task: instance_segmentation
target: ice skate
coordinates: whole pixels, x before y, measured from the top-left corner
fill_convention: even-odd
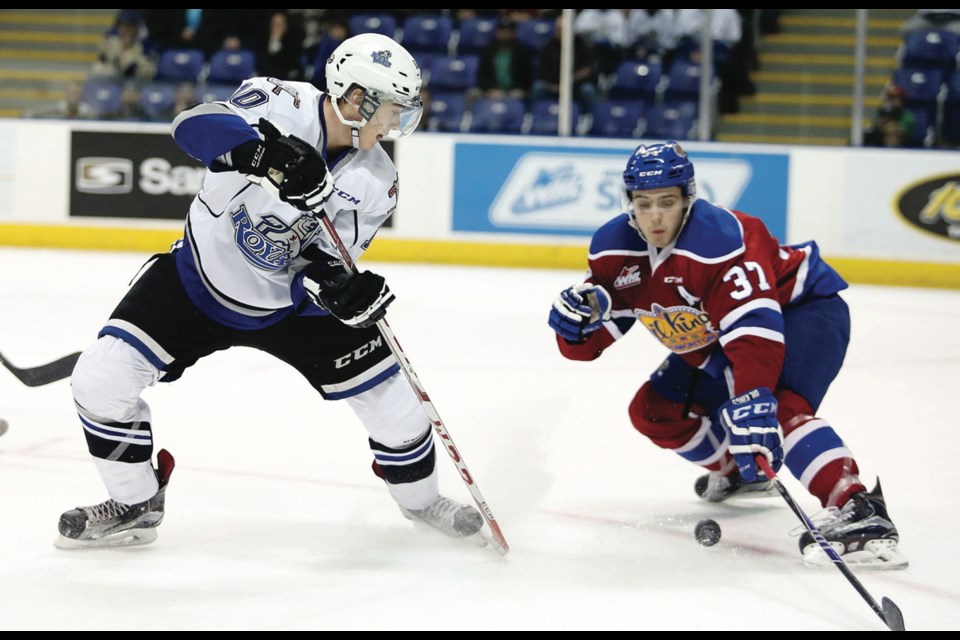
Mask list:
[[[725,476],[718,472],[711,472],[698,478],[695,483],[695,492],[701,498],[709,502],[721,502],[734,497],[765,497],[775,495],[775,491],[772,482],[759,476],[757,480],[747,483],[736,470],[731,474]]]
[[[158,478],[160,485],[157,493],[151,499],[132,505],[125,505],[110,499],[96,505],[74,508],[62,514],[58,526],[60,534],[54,543],[57,548],[66,549],[137,546],[152,543],[157,537],[156,528],[162,521],[164,513],[165,492],[174,464],[172,456],[164,449],[158,453]]]
[[[484,521],[482,515],[471,506],[459,503],[443,496],[438,496],[436,500],[428,507],[422,510],[412,510],[400,507],[401,511],[406,518],[415,522],[423,523],[449,536],[457,538],[464,538],[474,536],[480,532]]]
[[[908,561],[898,548],[899,536],[896,528],[890,519],[878,480],[873,492],[856,492],[841,509],[828,508],[826,520],[816,522],[817,527],[834,550],[847,564],[864,568],[901,569],[908,566]],[[828,566],[832,561],[808,531],[804,531],[799,540],[799,546],[805,564],[809,566]]]

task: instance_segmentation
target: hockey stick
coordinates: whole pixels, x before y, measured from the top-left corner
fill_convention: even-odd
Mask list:
[[[397,360],[434,427],[435,432],[439,436],[485,520],[490,530],[495,548],[502,554],[507,554],[509,547],[497,522],[489,506],[480,491],[438,413],[393,332],[386,319],[382,317],[376,324]],[[324,212],[320,211],[316,213],[321,222],[328,241],[335,246],[345,269],[352,274],[358,273],[356,265],[337,232],[332,221]]]
[[[0,352],[0,363],[24,384],[31,387],[41,386],[69,377],[72,372],[81,352],[76,352],[43,365],[25,368],[16,367]]]
[[[759,467],[773,483],[777,490],[802,522],[807,530],[834,564],[854,587],[889,629],[893,631],[905,631],[903,616],[899,608],[893,601],[886,597],[882,597],[882,607],[874,600],[854,575],[842,558],[833,548],[823,535],[792,498],[770,465],[765,456],[757,455],[755,459]]]

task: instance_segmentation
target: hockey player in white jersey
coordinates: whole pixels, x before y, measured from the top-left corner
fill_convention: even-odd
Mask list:
[[[417,127],[422,113],[420,68],[410,54],[392,39],[374,34],[362,34],[343,41],[326,64],[327,94],[309,84],[262,77],[245,80],[228,101],[199,104],[176,116],[171,133],[181,149],[208,167],[201,190],[190,205],[183,238],[169,253],[158,255],[126,293],[95,341],[80,357],[70,383],[91,456],[110,496],[104,503],[69,510],[60,517],[57,545],[65,548],[143,544],[153,541],[164,512],[164,496],[173,466],[173,456],[161,449],[153,467],[153,432],[150,409],[141,397],[142,390],[158,382],[172,382],[202,357],[238,345],[263,350],[297,369],[325,400],[345,399],[367,431],[375,469],[406,518],[425,523],[453,537],[477,536],[484,521],[478,510],[439,495],[432,425],[376,325],[394,298],[383,277],[366,270],[350,276],[321,232],[318,214],[330,217],[354,261],[364,252],[398,204],[397,169],[378,141],[406,136]]]

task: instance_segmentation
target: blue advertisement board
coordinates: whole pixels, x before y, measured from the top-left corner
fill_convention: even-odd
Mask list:
[[[588,236],[598,227],[624,210],[621,199],[622,173],[630,154],[629,150],[604,148],[506,145],[456,142],[453,195],[453,231],[461,231]],[[738,209],[762,219],[781,242],[785,242],[789,158],[787,154],[698,152],[689,152],[694,164],[699,197],[725,207]]]

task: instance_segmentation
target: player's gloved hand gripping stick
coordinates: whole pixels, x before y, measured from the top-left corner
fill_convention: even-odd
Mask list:
[[[375,322],[397,360],[431,422],[444,447],[460,473],[462,479],[489,527],[493,546],[502,554],[509,552],[509,546],[493,514],[419,378],[386,320],[384,303],[381,308],[384,312]],[[322,206],[334,189],[325,166],[321,178],[319,171],[314,173],[326,186],[318,185],[314,189],[304,181],[298,181],[297,188],[312,195],[301,198],[294,197],[288,202],[301,209],[300,203],[310,202],[327,239],[336,249],[341,261],[343,270],[352,276],[357,276],[359,272],[354,261],[335,228],[333,221],[327,216]],[[274,170],[269,177],[246,174],[249,180],[264,187],[276,198],[284,201],[284,185],[290,177]],[[259,130],[269,136],[279,133],[274,126],[261,118]],[[311,145],[298,141],[310,149],[294,143],[303,153],[320,155]],[[301,164],[293,163],[289,165],[292,170]],[[263,130],[266,122],[268,133]],[[304,167],[312,163],[301,163]]]

